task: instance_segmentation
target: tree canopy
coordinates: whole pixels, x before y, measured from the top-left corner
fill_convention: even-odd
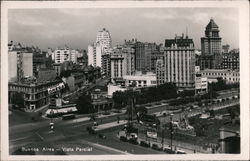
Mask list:
[[[90,96],[85,94],[86,93],[82,94],[78,99],[77,102],[77,106],[76,106],[78,110],[78,113],[84,114],[91,113],[93,112],[92,101]]]
[[[130,90],[124,91],[118,91],[113,94],[114,106],[116,108],[124,107],[124,106],[128,105],[129,100],[132,96],[135,100],[135,103],[138,104],[143,104],[147,103],[161,100],[166,99],[175,98],[178,96],[177,93],[177,88],[174,84],[168,83],[166,83],[161,85],[153,87],[141,88],[140,91],[134,91]]]

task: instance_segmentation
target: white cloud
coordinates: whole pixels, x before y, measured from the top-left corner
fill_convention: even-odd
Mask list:
[[[90,17],[95,16],[100,16],[101,14],[99,11],[95,10],[91,10],[87,9],[89,10],[81,9],[71,9],[65,8],[67,9],[63,8],[65,9],[61,8],[63,9],[58,9],[58,13],[59,11],[60,13],[72,16],[78,16],[76,17],[80,16],[78,17],[82,16],[80,17],[85,16],[92,16]]]
[[[174,14],[172,13],[146,13],[142,15],[146,18],[153,19],[167,20],[170,19],[175,19],[176,17],[175,12]]]

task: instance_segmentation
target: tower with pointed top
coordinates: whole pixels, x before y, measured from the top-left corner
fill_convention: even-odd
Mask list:
[[[205,29],[205,36],[201,38],[201,53],[202,57],[201,62],[201,68],[204,69],[209,69],[220,68],[221,54],[221,39],[222,39],[219,35],[219,28],[212,18],[211,18],[209,23],[208,24]]]

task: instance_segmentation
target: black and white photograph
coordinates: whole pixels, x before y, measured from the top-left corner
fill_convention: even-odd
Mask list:
[[[192,6],[191,1],[184,4],[179,3],[153,2],[121,2],[112,6],[110,2],[85,2],[79,3],[55,2],[45,2],[21,3],[5,2],[3,13],[1,45],[1,116],[2,146],[5,156],[16,158],[20,157],[47,156],[59,156],[66,159],[70,159],[75,156],[86,157],[96,157],[109,156],[111,160],[116,158],[123,159],[127,158],[134,159],[139,156],[155,158],[159,156],[163,159],[193,156],[225,156],[225,159],[249,157],[249,118],[249,7],[244,7],[244,2],[226,2],[203,3]]]

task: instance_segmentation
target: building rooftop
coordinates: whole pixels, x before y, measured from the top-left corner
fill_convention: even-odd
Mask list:
[[[184,34],[181,35],[183,36],[177,36],[173,39],[166,39],[165,42],[165,47],[171,47],[173,45],[177,44],[178,47],[188,47],[191,45],[189,44],[194,44],[192,39],[188,38],[188,36],[184,37]]]
[[[213,29],[218,29],[219,28],[217,24],[216,24],[212,18],[211,17],[210,21],[206,27],[206,30]]]

